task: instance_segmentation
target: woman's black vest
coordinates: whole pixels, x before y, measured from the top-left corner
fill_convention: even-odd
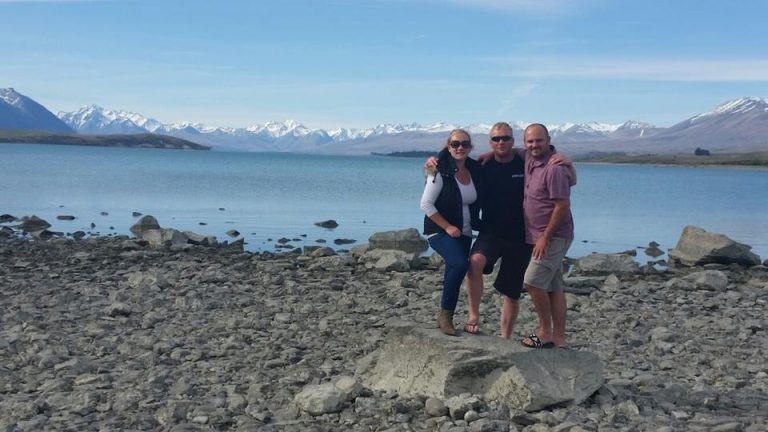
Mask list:
[[[462,197],[454,176],[458,170],[454,160],[446,148],[439,152],[436,176],[442,175],[443,187],[435,203],[438,212],[452,225],[461,230],[463,226]],[[472,230],[479,230],[480,224],[480,209],[482,185],[482,175],[479,163],[472,159],[466,158],[465,165],[468,169],[477,193],[477,200],[469,206]],[[424,235],[446,232],[428,217],[424,216]]]

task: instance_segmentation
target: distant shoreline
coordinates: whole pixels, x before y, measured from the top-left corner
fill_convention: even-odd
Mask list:
[[[0,129],[0,144],[41,144],[109,147],[134,148],[149,148],[191,150],[211,150],[211,146],[205,146],[186,140],[170,136],[155,134],[92,135],[57,133],[53,133],[37,131],[15,130]]]
[[[724,167],[730,166],[764,168],[768,168],[768,151],[759,152],[714,154],[706,156],[698,156],[690,154],[672,154],[668,155],[660,154],[633,155],[619,154],[604,154],[584,156],[574,156],[573,161],[583,163],[626,164],[651,165],[658,165]],[[389,153],[371,153],[371,155],[380,156],[416,158],[423,158],[434,156],[436,152],[424,151],[402,151]]]
[[[699,156],[688,154],[680,154],[662,155],[658,154],[636,155],[624,155],[616,154],[585,157],[575,157],[574,160],[578,162],[595,163],[628,164],[659,165],[692,166],[723,167],[730,166],[768,168],[768,151],[760,152],[716,154],[705,156]]]

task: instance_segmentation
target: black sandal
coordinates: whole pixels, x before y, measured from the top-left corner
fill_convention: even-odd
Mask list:
[[[534,349],[541,348],[554,348],[555,344],[552,341],[543,343],[539,337],[535,334],[530,334],[527,338],[532,343],[526,343],[526,337],[521,340],[521,344],[525,347]]]

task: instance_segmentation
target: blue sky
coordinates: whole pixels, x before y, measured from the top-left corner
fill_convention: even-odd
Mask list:
[[[89,104],[138,112],[163,122],[192,121],[215,126],[245,126],[273,120],[295,119],[310,127],[367,127],[386,122],[399,123],[533,121],[549,123],[595,121],[617,123],[632,119],[667,126],[739,96],[768,96],[768,1],[660,0],[629,1],[619,0],[282,0],[278,1],[122,0],[0,0],[0,87],[13,87],[55,111],[70,111]]]

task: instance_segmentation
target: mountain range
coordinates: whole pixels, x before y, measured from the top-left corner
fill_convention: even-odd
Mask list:
[[[382,124],[366,129],[337,128],[333,129],[311,129],[293,120],[239,128],[213,127],[191,122],[164,123],[137,113],[103,108],[97,105],[85,106],[74,112],[60,112],[55,116],[39,104],[11,89],[0,89],[0,128],[35,129],[59,131],[63,128],[83,134],[128,134],[151,133],[168,135],[211,146],[217,150],[270,151],[330,154],[362,154],[407,151],[433,151],[440,148],[448,132],[458,126],[468,130],[477,144],[486,142],[490,124],[457,125],[445,123],[437,123],[429,125],[412,124]],[[742,152],[768,149],[768,101],[755,97],[745,97],[726,102],[712,109],[665,128],[637,121],[629,121],[619,124],[597,123],[571,123],[547,125],[553,138],[553,143],[571,155],[620,152],[631,154],[654,153],[689,153],[700,147],[716,152]],[[521,131],[529,122],[510,122],[521,146]]]

